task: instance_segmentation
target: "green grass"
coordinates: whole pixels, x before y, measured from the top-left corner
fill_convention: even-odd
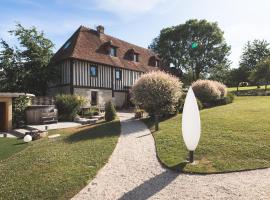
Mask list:
[[[264,90],[265,86],[261,86],[260,89],[257,88],[257,86],[247,86],[245,87],[238,87],[238,89],[239,91],[250,90]],[[237,87],[232,87],[227,89],[229,90],[227,91],[232,92],[237,91]],[[268,85],[268,91],[270,89],[270,85]]]
[[[8,158],[14,154],[22,150],[27,147],[27,144],[25,143],[21,140],[16,139],[12,138],[0,138],[0,161]]]
[[[113,122],[103,122],[94,126],[87,126],[65,129],[50,131],[50,134],[61,134],[61,137],[50,140],[46,138],[29,143],[27,148],[5,160],[0,161],[0,199],[69,199],[82,189],[96,174],[99,169],[107,162],[117,143],[118,137],[120,133],[120,122],[117,120]]]
[[[156,143],[157,152],[160,159],[165,165],[171,168],[181,169],[186,172],[209,173],[235,171],[270,167],[270,158],[269,154],[270,150],[270,97],[237,97],[234,103],[209,109],[201,110],[202,130],[201,139],[195,153],[195,159],[198,163],[194,165],[184,163],[188,154],[182,138],[181,129],[181,114],[161,122],[160,125],[160,131],[153,133]],[[145,122],[153,131],[153,122],[146,118]]]

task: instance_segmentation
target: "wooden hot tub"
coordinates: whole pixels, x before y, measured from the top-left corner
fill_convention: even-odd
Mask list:
[[[58,119],[57,118],[57,114],[58,116],[57,110],[54,105],[30,105],[32,106],[28,106],[26,110],[26,116],[27,124],[33,124],[37,125],[38,124],[57,123]]]

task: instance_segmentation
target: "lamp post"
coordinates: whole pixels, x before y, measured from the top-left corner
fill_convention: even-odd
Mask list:
[[[192,87],[190,87],[187,94],[184,105],[182,117],[182,132],[184,141],[186,146],[189,151],[189,162],[193,164],[194,158],[194,152],[198,144],[200,138],[201,130],[200,116],[199,109],[198,107],[196,98],[192,89]]]

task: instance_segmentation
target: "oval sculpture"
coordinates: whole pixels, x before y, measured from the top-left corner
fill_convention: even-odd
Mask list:
[[[187,94],[184,105],[182,116],[182,132],[183,138],[188,150],[191,151],[195,151],[196,148],[198,144],[200,138],[201,130],[200,116],[199,109],[198,107],[196,98],[192,89],[192,87],[190,87]]]

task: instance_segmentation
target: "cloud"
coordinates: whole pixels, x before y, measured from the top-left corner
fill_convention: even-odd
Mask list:
[[[164,0],[100,0],[96,2],[97,6],[97,8],[111,12],[118,15],[125,14],[139,14],[148,12],[152,10],[159,5],[165,3],[163,2],[167,2]]]

